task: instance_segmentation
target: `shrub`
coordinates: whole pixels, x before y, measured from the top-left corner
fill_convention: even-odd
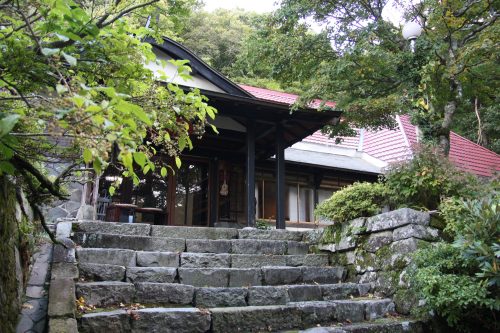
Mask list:
[[[342,223],[358,217],[375,215],[381,211],[381,207],[385,204],[386,190],[384,184],[378,183],[370,183],[365,182],[361,183],[355,183],[344,188],[334,193],[332,197],[319,204],[315,210],[315,216],[329,219],[337,223]]]
[[[417,251],[414,257],[414,271],[410,274],[413,289],[425,300],[425,306],[421,309],[422,313],[432,310],[441,318],[445,319],[449,325],[461,331],[498,331],[500,326],[497,322],[500,312],[500,272],[499,268],[500,256],[500,247],[498,243],[500,236],[500,217],[498,213],[498,203],[500,196],[496,192],[484,198],[466,201],[452,200],[444,203],[443,216],[447,223],[446,231],[452,237],[451,242],[440,242],[430,247]]]
[[[391,165],[383,179],[387,187],[391,206],[396,207],[403,206],[424,209],[433,210],[437,208],[442,198],[449,197],[473,197],[480,189],[479,182],[477,178],[456,168],[453,164],[434,147],[423,145],[416,149],[415,155],[411,160]]]

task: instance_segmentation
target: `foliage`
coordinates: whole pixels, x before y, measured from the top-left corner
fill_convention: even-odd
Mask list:
[[[334,193],[331,198],[324,201],[317,206],[315,210],[315,215],[321,217],[329,219],[337,223],[343,223],[358,217],[371,216],[381,212],[381,207],[385,204],[386,189],[384,185],[380,183],[370,183],[365,182],[361,183],[355,183],[344,188]]]
[[[160,2],[156,0],[148,1],[93,2],[65,0],[40,0],[36,1],[5,1],[0,7],[0,50],[0,172],[15,175],[26,190],[33,205],[55,197],[64,199],[63,184],[82,163],[90,165],[98,175],[111,163],[115,164],[136,183],[139,181],[134,164],[144,175],[160,167],[163,177],[170,166],[153,163],[153,155],[170,156],[179,168],[181,162],[178,156],[184,149],[191,149],[190,128],[194,128],[196,135],[203,135],[207,117],[213,118],[216,110],[206,104],[207,100],[198,90],[186,91],[169,82],[169,78],[158,73],[166,85],[160,84],[145,64],[157,61],[150,45],[141,41],[148,37],[160,37],[151,29],[145,28],[142,15],[149,15],[163,9],[163,13],[176,13],[176,8],[192,1]],[[70,166],[55,178],[46,177],[45,164],[54,162],[67,162]],[[172,61],[181,77],[188,79],[191,70],[185,60]],[[41,211],[34,206],[35,213],[43,220]],[[169,19],[163,14],[161,23]]]
[[[499,42],[498,6],[490,1],[449,1],[427,0],[416,2],[379,0],[367,1],[338,0],[330,1],[284,0],[276,14],[274,24],[268,26],[269,35],[282,36],[284,43],[274,43],[267,45],[254,58],[269,65],[277,71],[272,73],[274,78],[289,81],[296,78],[291,67],[282,62],[279,50],[287,43],[293,46],[293,65],[302,62],[308,65],[300,78],[301,82],[310,83],[310,87],[304,95],[306,99],[326,96],[335,100],[338,108],[345,110],[344,117],[344,126],[326,128],[331,135],[349,135],[348,127],[380,128],[394,125],[391,115],[399,113],[411,114],[413,121],[421,127],[425,139],[439,144],[446,155],[449,150],[449,134],[451,129],[460,130],[470,138],[490,147],[497,147],[499,122],[498,113],[498,94],[499,90],[498,71]],[[324,32],[331,42],[334,56],[324,57],[324,53],[310,52],[310,45],[305,43],[302,49],[294,36],[302,32],[305,19],[312,19],[323,26]],[[384,11],[394,3],[404,12],[406,21],[419,21],[423,26],[424,32],[416,41],[415,53],[410,51],[409,43],[401,35],[401,29],[384,19]],[[478,130],[471,133],[472,124],[476,125]],[[457,120],[467,120],[462,124],[457,124]]]
[[[495,331],[500,328],[497,319],[500,309],[500,274],[498,267],[500,256],[498,240],[500,236],[500,223],[497,209],[499,196],[498,192],[484,198],[462,201],[458,207],[456,200],[453,204],[454,208],[445,209],[443,214],[448,224],[447,229],[453,236],[452,243],[441,242],[425,249],[417,251],[414,257],[415,268],[411,275],[412,287],[425,301],[425,306],[419,310],[423,313],[433,310],[439,316],[446,319],[447,323],[459,330],[468,331]]]
[[[256,228],[262,230],[270,230],[272,229],[270,225],[266,222],[266,220],[261,219],[257,219],[256,222]]]
[[[427,145],[421,145],[415,152],[414,157],[410,160],[392,165],[389,168],[383,179],[388,189],[390,195],[389,200],[391,206],[402,206],[433,210],[437,208],[442,199],[446,197],[469,197],[477,193],[480,189],[479,182],[473,175],[465,173],[457,168],[433,146]]]

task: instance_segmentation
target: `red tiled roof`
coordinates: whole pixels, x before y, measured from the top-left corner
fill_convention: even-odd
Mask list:
[[[360,147],[360,130],[356,137],[342,137],[343,141],[336,146],[335,139],[330,138],[318,131],[303,140],[305,142],[355,149],[360,149],[374,157],[386,162],[393,162],[412,157],[412,148],[417,142],[417,135],[416,126],[412,125],[408,115],[403,115],[398,117],[398,127],[394,130],[390,130],[386,129],[374,132],[364,131],[362,143],[362,147]],[[456,166],[463,170],[482,176],[491,176],[495,172],[500,172],[500,155],[499,155],[464,138],[453,132],[450,133],[450,158]],[[244,85],[239,86],[259,99],[291,105],[297,101],[298,95]],[[314,100],[309,107],[320,107],[321,101],[319,100]],[[326,102],[325,105],[335,107],[335,102]]]
[[[261,88],[245,85],[238,85],[242,88],[256,97],[264,100],[281,103],[287,104],[291,105],[295,103],[299,96],[298,95],[282,92]],[[322,102],[321,100],[313,100],[309,106],[313,108],[316,108],[320,106]],[[331,107],[335,107],[335,102],[326,101],[324,105]]]

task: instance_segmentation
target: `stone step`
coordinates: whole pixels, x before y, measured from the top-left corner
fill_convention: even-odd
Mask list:
[[[105,233],[84,233],[78,232],[74,234],[74,239],[76,243],[83,247],[90,248],[104,248],[127,249],[144,251],[185,252],[208,253],[258,254],[275,255],[300,255],[309,253],[309,244],[304,242],[281,240],[265,240],[245,239],[217,240],[195,239],[174,238],[143,236],[124,235]]]
[[[86,303],[99,307],[104,307],[135,302],[143,304],[172,305],[191,305],[202,308],[217,307],[280,305],[285,305],[291,302],[320,301],[326,301],[348,299],[352,297],[359,297],[366,296],[371,289],[370,284],[360,284],[348,283],[317,285],[313,284],[278,286],[258,286],[229,288],[225,287],[196,287],[189,285],[174,283],[161,283],[141,282],[131,283],[127,282],[106,281],[102,282],[80,282],[76,284],[76,298],[84,297]]]
[[[245,332],[276,331],[288,329],[299,329],[322,324],[329,324],[337,322],[357,322],[380,318],[392,311],[394,306],[391,300],[386,299],[374,300],[322,301],[289,303],[285,305],[230,307],[198,309],[192,307],[172,308],[150,308],[130,311],[122,310],[85,314],[80,318],[79,332],[103,332],[107,333],[124,332],[174,332],[178,333],[199,332]]]
[[[426,328],[423,322],[415,320],[401,319],[378,319],[376,323],[370,322],[366,323],[344,324],[338,326],[322,327],[318,327],[297,331],[298,330],[290,331],[285,331],[280,333],[383,333],[387,332],[394,333],[420,333],[427,332]]]
[[[204,268],[212,268],[216,267],[225,268],[259,268],[265,266],[288,267],[298,267],[302,266],[319,267],[324,267],[329,266],[329,262],[328,255],[322,254],[288,255],[228,254],[201,253],[185,252],[181,253],[175,252],[149,251],[136,251],[125,249],[93,248],[77,248],[76,253],[83,275],[90,279],[115,280],[114,278],[99,278],[98,276],[108,272],[108,270],[120,269],[112,266],[167,267]],[[93,273],[97,274],[95,278],[91,277]],[[109,266],[98,266],[100,265],[111,265]]]

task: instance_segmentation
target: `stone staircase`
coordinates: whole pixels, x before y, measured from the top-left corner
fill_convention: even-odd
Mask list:
[[[414,322],[381,319],[395,312],[392,299],[381,299],[371,296],[371,284],[343,283],[346,273],[344,267],[330,266],[328,255],[309,253],[313,240],[312,233],[295,231],[217,228],[193,228],[139,224],[80,222],[72,224],[72,237],[76,245],[79,279],[75,286],[76,298],[83,297],[85,304],[93,304],[97,309],[78,317],[78,332],[271,332],[312,328],[307,332],[419,332],[422,328]]]

